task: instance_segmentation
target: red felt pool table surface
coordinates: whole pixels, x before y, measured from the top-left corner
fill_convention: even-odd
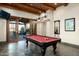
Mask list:
[[[38,35],[27,35],[26,37],[34,40],[38,42],[48,42],[57,41],[58,39],[53,37],[49,37]]]

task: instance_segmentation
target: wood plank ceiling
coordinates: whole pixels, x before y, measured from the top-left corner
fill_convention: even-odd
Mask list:
[[[43,12],[45,12],[49,9],[56,10],[56,8],[63,5],[65,6],[69,3],[56,3],[58,4],[52,3],[0,3],[0,7],[1,6],[12,9],[23,11],[31,13],[38,15],[39,15]]]

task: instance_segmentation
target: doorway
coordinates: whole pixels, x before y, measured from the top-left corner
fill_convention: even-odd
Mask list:
[[[14,43],[19,41],[22,40],[26,40],[22,37],[25,35],[30,33],[29,29],[30,31],[29,26],[27,23],[29,23],[29,20],[28,19],[15,16],[11,16],[11,18],[8,22],[7,20],[7,38],[8,40],[7,41],[11,43],[11,42],[15,42]]]
[[[19,22],[18,27],[18,31],[19,41],[24,40],[26,40],[22,37],[26,35],[26,26],[23,22]]]
[[[18,38],[17,27],[18,29],[17,25],[17,21],[9,21],[9,38],[8,42],[11,42],[9,43],[14,42],[18,42]]]

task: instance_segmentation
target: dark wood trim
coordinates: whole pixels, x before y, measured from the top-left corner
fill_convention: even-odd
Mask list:
[[[70,32],[75,31],[75,18],[69,18],[70,19],[65,19],[64,24],[65,22],[65,31],[66,31]],[[74,23],[74,29],[72,30],[66,30],[66,21],[68,20],[72,20],[73,19]]]
[[[64,6],[68,6],[69,3],[63,3]]]
[[[37,24],[35,24],[35,34],[37,34]]]
[[[8,43],[12,43],[16,42],[14,43],[18,42],[18,27],[17,23],[18,25],[18,20],[16,20],[16,25],[15,29],[16,27],[17,38],[14,40],[13,41],[10,37],[10,30],[9,26],[10,22],[9,24],[10,20],[9,19],[6,23],[6,33],[7,31],[6,35],[7,41]]]
[[[19,20],[17,18],[16,23],[16,28],[17,40],[16,38],[17,42],[19,37],[18,34],[18,24]]]
[[[20,17],[16,16],[11,16],[11,20],[15,21],[16,19],[20,19]]]
[[[37,33],[37,24],[35,23],[31,23],[33,21],[30,21],[30,27],[31,34],[32,34],[36,35]]]
[[[57,34],[60,34],[60,20],[56,20],[55,22],[54,20],[54,32],[55,32],[55,23],[58,22],[59,22],[59,33]],[[55,34],[55,33],[54,33],[54,34]]]
[[[63,44],[69,46],[76,48],[78,48],[79,50],[79,45],[77,45],[65,42],[61,42],[61,44]]]
[[[6,20],[6,42],[9,42],[9,20]]]

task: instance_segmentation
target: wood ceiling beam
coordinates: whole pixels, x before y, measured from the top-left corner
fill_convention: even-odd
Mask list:
[[[67,6],[69,4],[67,3],[57,3],[55,6],[55,3],[44,3],[44,5],[51,7],[55,9],[60,6]]]
[[[28,12],[36,14],[40,14],[42,12],[33,8],[31,8],[27,6],[22,5],[18,3],[12,3],[14,4],[10,4],[10,5],[18,8],[23,10],[27,10],[25,11]]]
[[[57,3],[56,5],[53,3],[0,3],[0,6],[6,7],[12,9],[23,11],[31,13],[38,15],[39,15],[43,12],[45,12],[49,9],[55,10],[56,8],[63,5],[66,6],[69,4],[67,3]]]
[[[24,6],[18,4],[14,4],[13,2],[13,4],[9,3],[0,3],[0,6],[12,9],[23,11],[31,13],[38,15],[40,15],[41,12],[35,11],[31,11]]]
[[[56,9],[56,5],[53,3],[43,3],[43,5],[45,5],[49,7],[50,7],[55,10]]]
[[[67,6],[69,4],[67,3],[57,3],[56,8],[62,6]]]
[[[32,20],[32,21],[36,19],[27,18],[15,16],[11,16],[11,21],[15,21],[18,20],[19,22],[28,23]]]
[[[26,5],[24,5],[20,3],[16,4],[16,5],[24,8],[30,11],[38,13],[41,13],[42,11],[38,9],[36,9],[32,7],[30,7]]]
[[[67,6],[69,4],[67,3],[63,3],[64,6]]]
[[[25,6],[21,4],[17,3],[19,4],[13,4],[16,6],[25,10],[29,12],[32,12],[37,14],[41,14],[41,11],[30,7],[29,6]]]
[[[20,3],[26,6],[28,6],[32,8],[34,8],[43,12],[47,11],[45,10],[44,10],[39,7],[37,7],[31,3]]]
[[[42,3],[26,3],[24,4],[29,5],[34,8],[39,9],[45,12],[49,9],[54,9],[51,7],[47,6]]]
[[[49,8],[46,10],[50,9],[54,10],[55,9],[47,5],[44,4],[46,3],[42,3],[42,6]]]
[[[56,8],[56,5],[53,3],[43,3],[44,5],[54,8]]]

